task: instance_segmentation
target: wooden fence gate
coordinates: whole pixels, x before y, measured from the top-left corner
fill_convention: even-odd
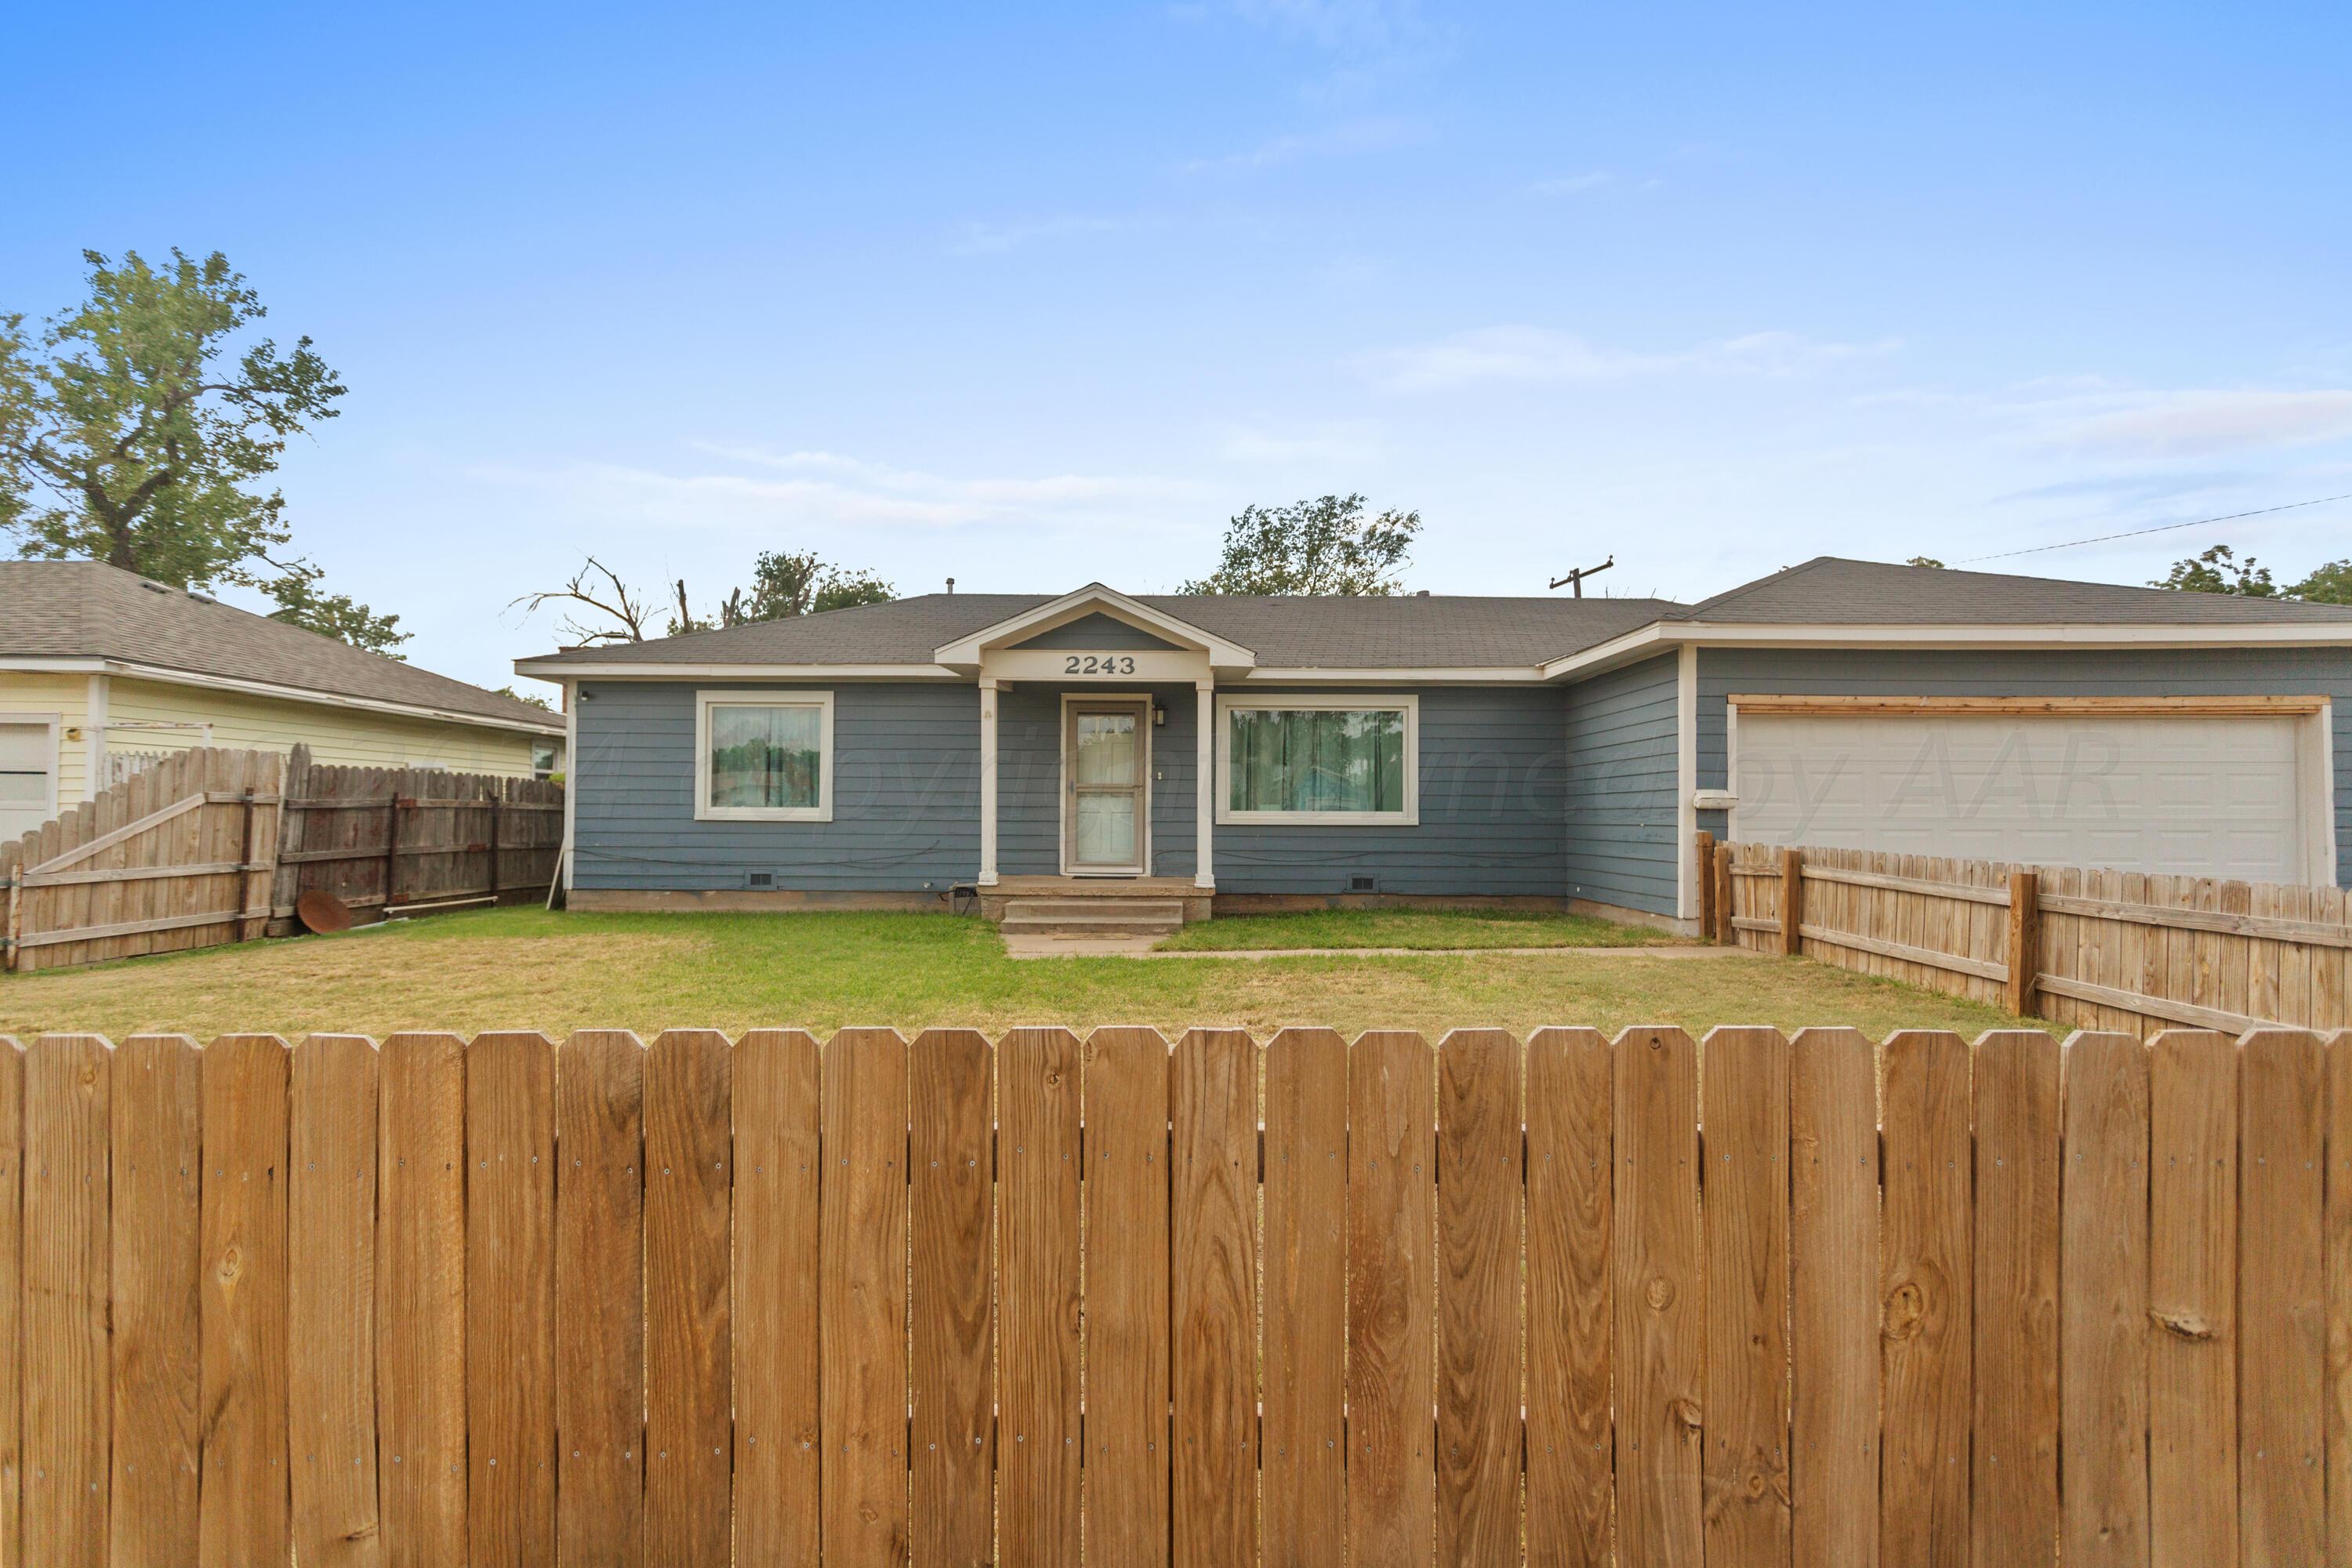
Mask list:
[[[2352,1040],[2301,1033],[1983,1036],[1738,1029],[1498,1033],[1283,1031],[1263,1048],[1241,1031],[971,1032],[712,1033],[440,1036],[181,1038],[51,1036],[0,1058],[0,1560],[46,1568],[321,1564],[2315,1564],[2352,1561],[2351,1368],[2352,1213]]]

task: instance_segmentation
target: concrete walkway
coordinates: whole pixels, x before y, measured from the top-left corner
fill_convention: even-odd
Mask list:
[[[1075,937],[1032,936],[1008,933],[1004,938],[1008,956],[1016,959],[1086,956],[1120,956],[1162,960],[1265,960],[1300,957],[1391,957],[1568,955],[1584,958],[1632,957],[1664,960],[1699,960],[1727,958],[1740,954],[1741,949],[1712,946],[1548,946],[1445,948],[1369,947],[1154,951],[1159,938],[1148,935]]]

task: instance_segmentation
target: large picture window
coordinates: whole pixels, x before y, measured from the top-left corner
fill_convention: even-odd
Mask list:
[[[1358,696],[1286,696],[1220,701],[1218,821],[1232,823],[1410,825],[1417,822],[1417,702],[1412,697],[1373,699]]]
[[[707,691],[697,694],[696,817],[715,820],[828,821],[832,820],[832,753],[833,700],[831,692],[752,692]]]

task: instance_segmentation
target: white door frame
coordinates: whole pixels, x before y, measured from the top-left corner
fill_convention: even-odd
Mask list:
[[[1150,826],[1152,798],[1151,732],[1153,700],[1150,693],[1066,691],[1062,694],[1058,731],[1057,834],[1059,871],[1066,877],[1139,877],[1148,875],[1151,862]],[[1139,859],[1131,868],[1081,867],[1075,864],[1073,841],[1075,775],[1073,710],[1079,709],[1129,709],[1137,711],[1139,740],[1137,841]]]

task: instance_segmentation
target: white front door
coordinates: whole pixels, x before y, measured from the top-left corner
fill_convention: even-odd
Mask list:
[[[1148,759],[1150,703],[1147,699],[1087,700],[1065,703],[1063,765],[1064,871],[1075,875],[1140,875],[1148,851]]]
[[[2326,879],[2329,816],[2309,748],[2326,743],[2316,721],[2288,718],[1758,714],[1736,719],[1733,836],[1742,840],[2288,883]]]
[[[0,721],[0,840],[11,840],[45,824],[55,814],[56,753],[55,729],[47,722],[28,723]]]

